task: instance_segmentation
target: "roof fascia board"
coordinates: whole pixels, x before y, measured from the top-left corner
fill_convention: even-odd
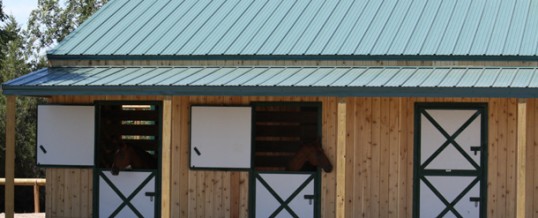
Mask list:
[[[36,96],[76,95],[80,96],[87,95],[164,95],[187,96],[322,96],[345,97],[476,97],[499,98],[538,98],[538,89],[522,88],[477,88],[433,87],[429,88],[409,87],[273,87],[254,86],[250,87],[224,87],[202,86],[184,86],[180,87],[168,86],[150,86],[146,87],[134,86],[130,87],[122,86],[85,86],[81,87],[69,86],[65,87],[61,86],[39,87],[35,86],[21,86],[13,87],[3,85],[3,95]]]

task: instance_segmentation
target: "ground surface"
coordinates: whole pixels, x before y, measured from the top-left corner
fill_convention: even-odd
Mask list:
[[[15,214],[15,217],[18,218],[45,218],[45,213],[26,213],[22,214]],[[5,216],[5,214],[4,213],[0,213],[0,218],[4,218]]]

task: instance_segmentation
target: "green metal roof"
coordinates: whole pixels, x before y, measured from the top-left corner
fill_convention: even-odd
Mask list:
[[[538,68],[500,68],[422,67],[257,67],[69,67],[42,69],[2,84],[3,94],[8,95],[46,96],[55,95],[208,95],[221,96],[225,95],[242,96],[385,96],[404,97],[408,96],[469,97],[538,97]]]
[[[281,59],[413,59],[538,60],[538,0],[464,0],[454,1],[432,0],[341,0],[337,1],[323,0],[112,0],[47,54],[50,59]]]

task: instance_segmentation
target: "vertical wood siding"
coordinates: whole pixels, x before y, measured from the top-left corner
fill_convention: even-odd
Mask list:
[[[488,217],[514,217],[516,212],[516,153],[517,99],[465,98],[368,98],[345,98],[347,103],[346,138],[346,174],[345,181],[336,181],[335,170],[331,173],[322,173],[322,200],[321,205],[322,217],[335,217],[336,209],[336,182],[345,182],[346,192],[345,207],[345,217],[411,217],[412,213],[414,106],[416,102],[479,102],[488,103],[488,117],[489,121],[488,136]],[[247,105],[253,102],[289,101],[298,102],[322,102],[322,124],[323,146],[330,160],[335,164],[337,128],[337,98],[329,97],[199,97],[173,96],[172,101],[171,152],[171,217],[248,217],[248,172],[240,171],[220,171],[190,170],[189,165],[190,106],[195,104],[220,105]],[[47,168],[46,207],[47,217],[91,217],[93,188],[92,183],[93,169],[75,169]],[[538,128],[533,127],[538,121],[538,103],[534,100],[528,100],[527,144],[527,217],[538,217],[538,177],[533,170],[538,168],[538,161],[534,158],[538,143]],[[91,103],[95,100],[161,100],[165,97],[128,97],[110,96],[88,97],[66,97],[58,96],[51,99],[50,103]]]
[[[527,145],[526,152],[527,152],[526,161],[526,217],[531,218],[538,218],[538,173],[535,171],[538,170],[538,158],[536,157],[538,150],[538,127],[535,126],[538,122],[538,99],[527,99]]]

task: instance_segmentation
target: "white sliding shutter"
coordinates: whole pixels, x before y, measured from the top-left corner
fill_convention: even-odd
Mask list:
[[[94,166],[95,114],[95,110],[94,106],[65,105],[38,105],[38,112],[37,147],[37,164],[41,166]]]
[[[211,168],[234,169],[248,169],[251,165],[251,145],[252,107],[238,107],[226,106],[222,107],[210,106],[193,106],[191,112],[191,132],[190,163],[192,168]]]

